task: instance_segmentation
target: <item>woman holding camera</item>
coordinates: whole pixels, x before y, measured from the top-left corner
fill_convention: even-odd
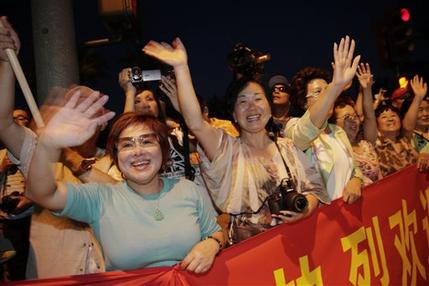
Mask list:
[[[97,116],[96,112],[107,102],[107,96],[98,97],[98,93],[94,92],[86,99],[80,102],[81,88],[76,88],[70,92],[72,96],[65,106],[60,109],[40,132],[38,141],[29,170],[27,196],[44,207],[57,211],[59,215],[90,224],[103,248],[107,270],[121,270],[181,264],[182,268],[198,273],[207,271],[211,266],[218,251],[223,247],[224,241],[222,232],[216,222],[216,215],[207,193],[188,180],[161,178],[159,173],[169,156],[167,126],[151,116],[125,113],[113,124],[108,140],[107,150],[122,174],[124,181],[113,184],[77,184],[56,182],[49,166],[49,162],[56,162],[59,158],[61,149],[81,144],[92,136],[98,126],[103,124],[114,116],[112,112]]]
[[[213,200],[220,210],[232,215],[230,234],[231,243],[240,241],[263,231],[281,222],[295,222],[311,214],[317,207],[320,201],[327,203],[328,199],[320,176],[314,167],[310,166],[303,153],[295,147],[289,139],[271,138],[265,128],[271,117],[271,111],[267,94],[261,84],[255,80],[243,77],[235,81],[229,86],[228,93],[229,108],[240,131],[240,138],[231,137],[221,130],[214,127],[204,120],[195,94],[187,61],[187,56],[185,48],[180,39],[176,39],[171,46],[165,43],[159,43],[152,41],[145,46],[143,51],[174,67],[176,75],[178,91],[178,100],[182,114],[189,128],[196,136],[204,150],[199,150],[203,161],[202,166],[203,175]],[[294,190],[305,195],[307,202],[307,207],[303,209],[288,210],[284,209],[276,213],[271,213],[267,202],[280,192]],[[282,181],[286,183],[281,185]]]

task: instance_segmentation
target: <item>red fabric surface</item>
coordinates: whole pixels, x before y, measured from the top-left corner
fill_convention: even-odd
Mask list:
[[[224,250],[217,258],[211,270],[203,275],[196,275],[183,271],[176,267],[153,268],[129,271],[115,272],[30,281],[24,281],[12,285],[83,285],[90,284],[111,285],[288,285],[313,285],[317,284],[332,285],[360,284],[383,285],[428,285],[429,273],[429,191],[425,191],[429,185],[429,175],[419,173],[413,165],[366,188],[363,192],[363,197],[356,203],[349,205],[340,200],[334,201],[331,205],[320,207],[313,216],[294,224],[282,225]]]

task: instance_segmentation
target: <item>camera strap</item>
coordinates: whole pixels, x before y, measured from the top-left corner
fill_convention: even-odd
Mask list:
[[[271,138],[275,144],[278,151],[280,155],[285,168],[289,179],[293,182],[295,183],[293,177],[289,168],[287,165],[283,155],[277,141],[277,137],[275,134],[272,138],[270,135]]]
[[[277,149],[280,154],[281,158],[287,173],[289,179],[294,183],[296,183],[294,181],[290,170],[286,163],[286,161],[283,156],[280,148],[277,142],[277,136],[270,132],[269,136],[273,141],[276,146]],[[260,212],[260,211],[266,203],[270,196],[268,195],[264,200],[261,205],[256,211],[250,212],[242,212],[234,214],[230,213],[231,216],[250,215],[256,214]]]
[[[180,124],[182,128],[183,132],[183,154],[185,166],[185,177],[189,180],[194,181],[195,177],[195,171],[192,167],[190,161],[190,152],[189,143],[190,145],[189,138],[189,130],[183,118],[184,117],[180,117]]]

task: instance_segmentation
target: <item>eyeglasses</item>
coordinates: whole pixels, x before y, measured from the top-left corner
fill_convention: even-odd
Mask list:
[[[20,121],[24,120],[28,121],[29,120],[26,116],[22,115],[17,115],[19,116],[14,116],[13,119],[16,120],[22,120]]]
[[[349,121],[354,121],[359,118],[357,114],[347,114],[345,115],[337,118],[337,122],[338,120]]]
[[[143,148],[151,148],[157,146],[159,146],[159,140],[158,136],[154,133],[150,133],[146,134],[143,134],[139,136],[135,137],[125,137],[119,138],[117,145],[118,152],[119,151],[130,151],[135,149],[138,145],[142,147]]]
[[[419,107],[418,112],[424,112],[428,113],[429,111],[429,106],[425,106],[427,107]]]
[[[275,86],[274,88],[273,86],[272,92],[285,92],[287,91],[285,86]]]
[[[314,99],[318,98],[319,94],[320,96],[321,91],[313,91],[315,92],[308,93],[306,96],[307,100],[309,98],[314,98]]]

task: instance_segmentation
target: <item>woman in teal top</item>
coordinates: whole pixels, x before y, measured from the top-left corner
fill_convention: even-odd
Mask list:
[[[29,172],[27,197],[61,215],[90,224],[102,246],[108,270],[122,270],[160,266],[168,266],[180,263],[183,268],[199,274],[210,269],[215,256],[224,244],[223,234],[216,222],[216,215],[207,193],[190,181],[173,179],[160,178],[159,172],[168,159],[169,152],[166,126],[155,118],[133,113],[126,113],[119,117],[113,126],[109,135],[107,149],[122,174],[124,181],[116,184],[67,184],[55,182],[48,163],[58,161],[62,148],[78,145],[92,136],[97,126],[106,122],[114,116],[112,112],[102,115],[96,113],[107,101],[107,96],[99,96],[99,92],[94,92],[84,101],[79,102],[80,93],[84,90],[78,87],[71,90],[72,97],[39,133],[39,142],[35,150]]]

